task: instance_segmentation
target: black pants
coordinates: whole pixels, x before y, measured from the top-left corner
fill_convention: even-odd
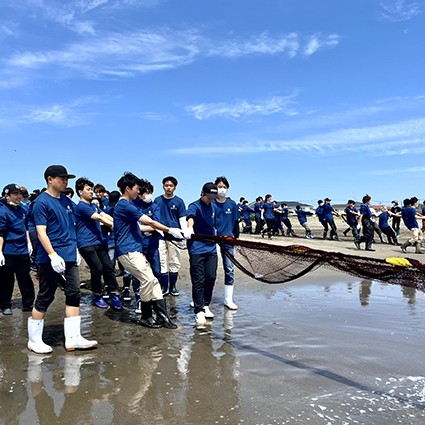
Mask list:
[[[0,268],[0,308],[2,309],[11,308],[11,301],[13,293],[15,277],[16,277],[22,297],[22,305],[24,310],[28,310],[32,309],[35,297],[34,285],[30,275],[30,258],[28,254],[22,255],[16,255],[4,254],[5,260],[5,265]]]
[[[397,236],[398,235],[400,234],[400,223],[401,219],[397,217],[393,217],[392,220],[392,228],[395,232]]]
[[[255,234],[260,234],[261,231],[264,225],[264,221],[259,217],[256,217],[255,220],[256,223]]]
[[[274,236],[278,231],[275,219],[273,218],[267,218],[265,219],[267,227],[264,231],[263,229],[263,233],[267,233],[270,237],[272,235]]]
[[[59,285],[63,287],[65,295],[65,305],[73,307],[79,307],[81,295],[80,288],[79,270],[75,262],[66,262],[66,269],[64,273],[64,277],[54,271],[50,263],[38,263],[39,271],[39,290],[34,307],[38,312],[46,312],[49,305],[53,302],[56,290]]]
[[[203,254],[190,254],[190,272],[192,284],[192,297],[194,304],[194,310],[195,314],[201,311],[204,306],[209,306],[211,300],[216,278],[218,261],[216,253],[207,253]]]
[[[366,243],[366,247],[370,247],[372,245],[374,233],[374,227],[372,221],[367,216],[363,216],[362,223],[362,236],[358,238],[358,242],[360,243],[364,242]]]
[[[332,238],[335,237],[333,236],[338,237],[337,232],[337,228],[335,223],[333,219],[331,220],[329,220],[328,223],[331,230],[330,233],[330,237]]]
[[[91,289],[94,294],[102,294],[102,284],[101,280],[103,275],[105,284],[108,285],[110,292],[119,292],[118,283],[114,272],[114,268],[109,256],[107,246],[99,244],[80,248],[78,249],[81,255],[86,262],[90,270],[91,276]]]
[[[398,241],[397,240],[396,234],[392,228],[388,226],[389,227],[382,227],[380,228],[382,232],[386,235],[390,244],[397,244]]]

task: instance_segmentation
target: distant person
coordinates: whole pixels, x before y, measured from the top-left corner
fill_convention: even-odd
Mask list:
[[[324,213],[323,204],[323,200],[318,200],[317,203],[318,205],[315,211],[315,213],[319,221],[323,227],[324,228],[323,235],[323,239],[327,239],[327,234],[329,230],[329,226]]]
[[[314,236],[309,226],[308,227],[307,218],[308,216],[312,216],[314,215],[312,212],[308,211],[302,210],[300,205],[296,205],[296,213],[300,224],[305,230],[305,237],[309,239],[313,239],[315,237]]]
[[[251,214],[255,213],[253,209],[249,207],[249,203],[248,200],[244,200],[242,206],[242,217],[244,224],[244,226],[243,233],[250,234],[252,234],[252,225]]]
[[[390,244],[395,245],[399,245],[398,243],[396,234],[389,224],[389,218],[392,217],[397,216],[394,214],[390,212],[386,206],[382,206],[380,215],[378,216],[379,226],[382,232],[387,236],[388,242]],[[401,213],[400,216],[401,218]]]
[[[197,234],[215,236],[217,227],[217,207],[213,201],[218,198],[218,190],[216,185],[211,182],[206,182],[202,188],[200,198],[189,205],[187,212],[187,229],[185,233],[189,253],[190,273],[192,285],[192,297],[194,305],[195,321],[197,327],[204,327],[206,323],[206,319],[214,319],[214,314],[209,308],[212,298],[213,290],[216,279],[218,259],[217,258],[216,243],[193,240],[190,236]]]
[[[286,235],[288,236],[292,236],[296,237],[296,235],[294,231],[293,232],[292,224],[289,217],[289,214],[294,212],[293,210],[289,209],[287,203],[283,202],[281,205],[281,211],[282,215],[281,219],[283,224],[286,228]]]
[[[109,194],[104,185],[100,183],[96,183],[93,189],[96,196],[96,197],[101,199],[102,203],[102,209],[107,207],[109,204]]]
[[[331,199],[329,198],[325,198],[323,206],[323,216],[330,228],[330,239],[339,241],[339,238],[337,232],[337,227],[334,220],[334,216],[338,216],[338,215],[337,211],[333,208],[331,204],[330,205]]]
[[[372,220],[372,212],[369,206],[371,199],[370,195],[365,195],[362,199],[362,203],[360,207],[360,215],[359,220],[362,226],[362,236],[359,235],[355,240],[354,243],[356,245],[357,249],[361,249],[361,243],[365,242],[365,250],[370,251],[375,251],[372,247],[374,230]]]
[[[396,236],[400,236],[400,230],[401,214],[402,210],[397,200],[393,200],[392,203],[393,205],[390,211],[395,216],[392,216],[392,228],[396,234]]]
[[[12,315],[12,306],[11,302],[13,293],[15,276],[22,296],[22,311],[27,312],[32,310],[35,296],[34,285],[30,275],[30,255],[32,251],[32,247],[27,229],[28,221],[28,216],[27,209],[21,205],[22,199],[22,188],[16,184],[9,184],[3,188],[2,194],[3,198],[2,207],[0,207],[0,305],[3,315]]]
[[[411,237],[407,241],[402,244],[401,249],[404,253],[407,253],[407,247],[411,246],[415,246],[415,253],[421,254],[421,243],[423,239],[423,235],[422,231],[419,227],[417,219],[425,219],[425,217],[421,214],[417,213],[418,198],[413,197],[410,199],[405,199],[404,204],[401,215],[404,223],[407,228],[411,234]]]
[[[358,225],[359,213],[356,207],[355,206],[355,201],[350,199],[349,201],[348,199],[347,205],[344,211],[346,215],[346,221],[349,227],[344,231],[343,232],[344,236],[347,236],[347,234],[350,230],[352,233],[354,238],[357,239],[359,236],[358,229]]]
[[[218,236],[229,236],[239,238],[239,226],[238,222],[239,214],[236,203],[231,198],[227,196],[230,185],[226,177],[221,176],[216,178],[214,183],[217,187],[217,198],[213,201],[216,207],[216,227]],[[234,264],[231,259],[234,255],[234,249],[232,245],[227,244],[225,245],[220,245],[221,255],[223,264],[224,276],[224,306],[231,310],[237,310],[238,306],[233,302],[234,282]],[[250,211],[249,213],[249,221],[250,219]],[[244,200],[244,203],[249,201]]]
[[[175,195],[178,182],[176,178],[172,176],[168,176],[162,179],[164,194],[155,198],[154,202],[159,206],[159,211],[162,223],[168,227],[179,228],[183,231],[186,229],[186,207],[183,199]],[[181,247],[177,246],[175,242],[171,241],[169,237],[165,234],[159,241],[159,251],[161,270],[160,284],[164,295],[180,296],[177,287],[177,283],[179,271],[181,267],[180,253]]]
[[[263,207],[263,214],[262,219],[266,222],[267,228],[262,230],[261,235],[264,239],[264,235],[267,233],[269,239],[276,234],[276,227],[274,211],[274,206],[272,200],[272,194],[268,194],[264,196],[265,201]]]
[[[69,178],[75,178],[75,175],[69,174],[63,165],[52,165],[46,169],[44,175],[48,188],[36,198],[33,210],[33,214],[40,245],[37,251],[36,259],[39,269],[39,290],[31,316],[28,320],[28,331],[29,337],[28,346],[29,350],[42,354],[51,352],[52,348],[43,342],[42,336],[46,311],[54,299],[55,293],[59,285],[63,286],[65,297],[65,317],[64,321],[65,347],[67,351],[92,348],[97,345],[97,341],[84,339],[81,335],[80,297],[81,299],[79,272],[78,268],[80,260],[77,250],[77,241],[75,225],[74,205],[70,199],[63,193],[67,186]]]
[[[256,201],[254,205],[254,214],[256,225],[255,231],[254,233],[259,235],[264,225],[264,223],[261,217],[261,212],[263,208],[263,198],[260,196],[256,198]]]

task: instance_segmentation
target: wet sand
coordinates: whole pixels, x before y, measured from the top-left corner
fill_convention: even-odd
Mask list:
[[[83,335],[99,340],[99,347],[93,351],[68,353],[63,348],[63,295],[59,291],[46,319],[44,340],[55,347],[52,355],[44,356],[27,352],[26,314],[19,310],[19,293],[15,297],[12,317],[0,316],[0,424],[283,424],[287,423],[314,424],[423,424],[425,420],[425,374],[422,364],[425,343],[425,298],[423,293],[407,288],[367,281],[321,269],[288,284],[266,285],[236,272],[235,302],[240,306],[236,313],[222,307],[223,285],[220,270],[211,308],[217,316],[205,330],[196,330],[190,303],[190,282],[187,271],[187,253],[183,251],[183,266],[179,284],[181,295],[175,298],[167,297],[171,316],[180,327],[176,330],[151,330],[137,325],[137,317],[129,307],[123,313],[92,308],[90,293],[84,288],[82,301]],[[274,238],[271,243],[290,244],[297,243],[321,249],[332,249],[357,255],[361,254],[348,237],[341,242],[284,238]],[[367,254],[381,258],[401,254],[398,247],[376,244],[377,251]],[[423,260],[420,255],[408,254],[413,258]]]

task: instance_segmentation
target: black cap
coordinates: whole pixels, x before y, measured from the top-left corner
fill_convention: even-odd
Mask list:
[[[207,197],[211,199],[214,199],[218,198],[218,193],[217,186],[212,182],[208,182],[203,185],[202,190],[203,194],[207,196]]]
[[[327,201],[331,201],[331,199],[329,198],[325,198],[324,202],[325,201],[326,202]]]
[[[60,177],[75,178],[76,176],[72,174],[69,174],[67,170],[64,166],[60,165],[51,165],[45,170],[44,177],[46,181],[49,176],[52,177]]]
[[[109,202],[108,206],[113,207],[115,207],[116,203],[117,203],[121,196],[120,192],[118,191],[111,191],[109,194]]]
[[[390,203],[396,204],[400,203],[396,200],[394,200]]]
[[[22,192],[21,186],[20,186],[16,184],[9,184],[5,186],[2,192],[2,196],[9,195],[13,193],[17,193]]]

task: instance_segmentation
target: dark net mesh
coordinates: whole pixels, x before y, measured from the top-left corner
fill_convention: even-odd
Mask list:
[[[216,236],[192,235],[192,239],[218,243],[224,250],[226,254],[242,272],[257,280],[271,284],[287,282],[298,278],[311,271],[321,267],[325,267],[332,270],[339,271],[364,279],[374,280],[411,287],[425,291],[425,265],[413,259],[401,259],[409,266],[391,264],[384,260],[344,254],[336,252],[328,252],[297,245],[283,246],[251,241],[235,239],[230,237]],[[234,247],[233,255],[225,247]]]

